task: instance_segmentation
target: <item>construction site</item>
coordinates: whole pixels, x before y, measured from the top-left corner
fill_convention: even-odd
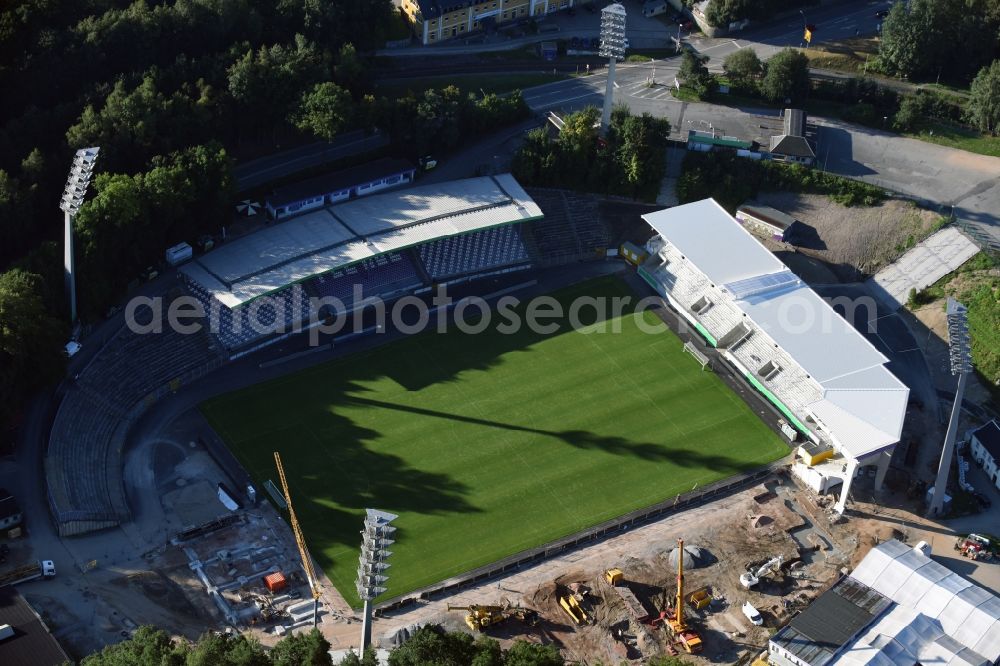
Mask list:
[[[438,623],[449,629],[484,632],[502,641],[521,639],[558,645],[568,659],[584,663],[614,663],[676,653],[713,662],[735,663],[755,656],[768,639],[770,627],[777,627],[833,582],[858,549],[857,524],[831,524],[821,506],[783,473],[762,484],[704,506],[659,520],[499,579],[476,585],[447,598],[425,600],[377,618],[374,628],[384,647],[399,643],[418,626]],[[343,646],[352,639],[350,630],[336,622],[331,628]],[[886,537],[892,536],[892,529],[882,525]]]

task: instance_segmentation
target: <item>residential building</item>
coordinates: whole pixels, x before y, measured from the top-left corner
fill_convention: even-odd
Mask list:
[[[7,666],[57,666],[71,661],[39,616],[15,588],[11,586],[0,587],[0,664]]]
[[[271,219],[281,219],[289,216],[324,207],[331,204],[366,195],[397,186],[412,183],[415,175],[415,167],[407,160],[383,158],[360,166],[327,174],[288,185],[277,189],[265,201],[265,206]]]
[[[0,488],[0,530],[6,530],[20,525],[23,517],[22,512],[16,500],[7,490]]]
[[[401,9],[409,21],[416,36],[423,44],[427,45],[485,30],[489,27],[542,17],[550,13],[586,3],[576,0],[401,0]]]
[[[667,12],[668,4],[665,0],[647,0],[643,4],[642,11],[643,15],[647,17],[656,16]]]
[[[971,448],[972,456],[983,469],[992,482],[1000,489],[1000,424],[994,419],[973,432],[971,438]]]
[[[816,155],[812,145],[806,136],[806,113],[800,109],[786,109],[783,118],[783,134],[771,137],[770,146],[770,153],[774,159],[810,165],[814,162]]]
[[[841,579],[774,635],[769,642],[768,662],[775,666],[835,666],[942,664],[988,666],[1000,661],[1000,598],[956,574],[918,550],[894,539],[874,547],[851,574]]]

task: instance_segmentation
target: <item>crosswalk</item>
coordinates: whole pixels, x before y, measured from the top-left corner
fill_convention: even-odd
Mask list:
[[[653,100],[674,100],[671,91],[671,86],[666,82],[657,79],[652,85],[646,81],[641,81],[622,85],[620,92],[632,97]]]

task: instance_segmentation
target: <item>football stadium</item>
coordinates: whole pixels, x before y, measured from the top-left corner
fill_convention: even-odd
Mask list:
[[[818,492],[840,491],[842,505],[858,466],[876,465],[880,482],[900,432],[908,390],[884,367],[888,360],[712,200],[635,216],[648,243],[622,262],[594,198],[546,189],[524,190],[508,173],[374,194],[307,210],[232,241],[181,266],[177,291],[199,303],[209,322],[195,334],[119,332],[115,353],[102,354],[75,380],[55,416],[45,463],[50,508],[62,535],[80,534],[128,522],[131,513],[122,475],[122,457],[130,427],[159,399],[192,383],[209,384],[216,369],[302,340],[342,311],[359,325],[353,333],[318,338],[327,351],[308,367],[225,394],[220,388],[198,408],[261,493],[281,504],[273,453],[280,451],[309,550],[338,590],[354,606],[360,528],[368,507],[398,514],[390,582],[382,600],[400,597],[528,551],[544,553],[545,545],[774,462],[789,453],[788,441],[800,441],[793,471]],[[509,312],[523,316],[531,298],[545,296],[569,311],[574,302],[626,302],[620,309],[580,308],[581,326],[562,318],[544,331],[526,325],[509,332],[491,324],[475,334],[455,326],[409,334],[373,323],[367,315],[373,298],[388,305],[409,299],[427,304],[441,286],[497,304],[500,296],[520,297]],[[783,321],[789,308],[809,315],[807,323]],[[733,381],[756,401],[752,407],[735,391]],[[435,314],[447,320],[458,316],[446,306]]]
[[[257,480],[275,479],[272,451],[280,450],[290,482],[298,496],[297,511],[315,557],[340,592],[356,604],[353,585],[357,567],[358,532],[367,505],[398,513],[389,596],[397,596],[489,563],[782,457],[789,449],[715,374],[703,370],[662,322],[654,334],[642,332],[629,312],[620,318],[621,333],[579,331],[563,328],[548,336],[526,330],[509,336],[491,330],[479,334],[426,332],[286,378],[212,400],[202,407],[210,422]],[[556,291],[555,298],[568,305],[576,297],[614,298],[630,295],[624,283],[614,276]],[[657,316],[647,311],[642,316],[653,325]]]

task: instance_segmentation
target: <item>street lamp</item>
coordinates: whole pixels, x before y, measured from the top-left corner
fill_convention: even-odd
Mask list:
[[[613,105],[613,96],[616,62],[624,59],[625,47],[626,11],[620,3],[613,3],[601,10],[601,45],[599,55],[609,58],[608,75],[602,115],[601,130],[606,132],[610,124],[611,113]]]
[[[953,298],[948,298],[946,312],[949,339],[949,352],[951,373],[959,377],[936,478],[932,500],[928,508],[928,516],[935,516],[941,512],[951,465],[951,461],[961,413],[961,408],[968,374],[972,372],[971,350],[966,307]]]
[[[99,151],[99,147],[91,147],[76,151],[59,206],[64,213],[64,279],[70,302],[71,322],[75,324],[77,317],[75,278],[74,238],[73,229],[76,215],[86,196]]]
[[[388,577],[384,572],[391,566],[386,562],[392,553],[387,548],[395,541],[391,538],[397,529],[390,524],[399,516],[375,509],[366,509],[366,518],[362,532],[363,540],[356,584],[357,593],[364,603],[362,627],[361,657],[371,643],[372,601],[387,590]]]

